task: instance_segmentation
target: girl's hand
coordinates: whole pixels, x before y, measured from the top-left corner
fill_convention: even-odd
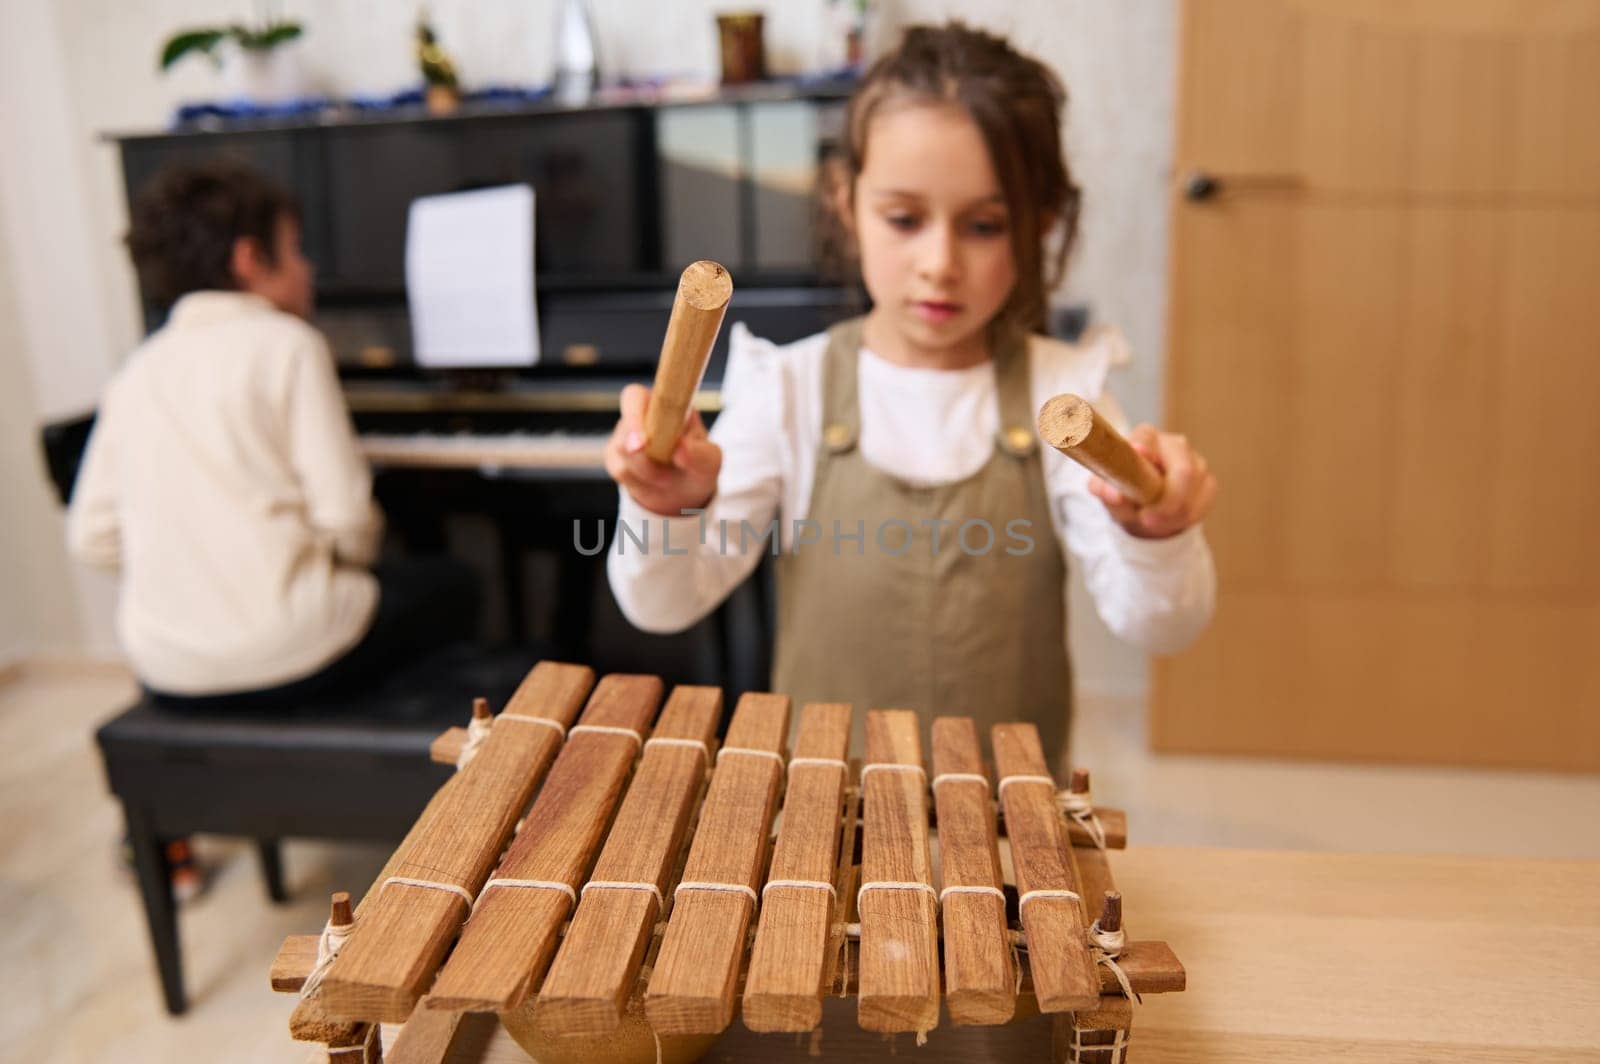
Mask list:
[[[633,383],[624,388],[620,398],[621,416],[605,448],[605,470],[640,506],[658,515],[676,517],[685,509],[705,507],[713,497],[722,460],[721,448],[710,441],[698,410],[693,412],[677,444],[670,465],[657,464],[644,453],[646,443],[644,417],[651,391],[643,385]]]
[[[1160,432],[1150,425],[1142,423],[1128,434],[1128,439],[1135,449],[1165,474],[1165,488],[1161,497],[1152,505],[1140,506],[1097,476],[1091,476],[1088,487],[1091,493],[1101,500],[1113,517],[1126,531],[1137,537],[1155,539],[1173,536],[1200,522],[1211,509],[1218,489],[1216,477],[1210,472],[1206,459],[1195,450],[1185,436]]]

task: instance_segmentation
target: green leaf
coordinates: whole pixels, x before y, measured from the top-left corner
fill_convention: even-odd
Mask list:
[[[269,48],[285,42],[299,38],[302,34],[303,28],[300,23],[281,23],[268,29],[264,36],[263,46]]]
[[[165,71],[185,55],[196,51],[212,56],[215,48],[225,36],[224,31],[215,29],[181,31],[173,35],[165,44],[162,50],[160,60],[160,69]]]
[[[300,37],[303,31],[302,25],[297,22],[279,22],[265,26],[257,31],[241,25],[232,26],[229,31],[242,48],[258,51],[266,51],[288,41]]]

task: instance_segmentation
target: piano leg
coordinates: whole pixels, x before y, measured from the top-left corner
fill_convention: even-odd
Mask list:
[[[554,636],[567,661],[589,661],[591,656],[590,635],[593,624],[593,603],[597,582],[603,579],[603,553],[592,557],[585,557],[574,552],[569,556],[562,558],[559,566],[558,597]]]
[[[269,898],[273,903],[284,904],[290,900],[285,885],[280,839],[275,838],[258,838],[256,842],[257,854],[264,885]]]
[[[503,583],[507,637],[514,643],[525,643],[528,637],[526,601],[526,572],[524,559],[527,545],[509,520],[501,516],[494,520],[500,555],[501,577]]]

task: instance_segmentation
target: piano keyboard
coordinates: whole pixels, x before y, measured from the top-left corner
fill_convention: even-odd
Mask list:
[[[471,469],[486,468],[603,473],[603,454],[608,437],[603,434],[532,433],[483,434],[397,434],[363,433],[358,437],[363,451],[371,463],[384,466]]]

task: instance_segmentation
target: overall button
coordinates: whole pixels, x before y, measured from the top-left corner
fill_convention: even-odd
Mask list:
[[[828,448],[835,451],[846,449],[854,442],[854,434],[848,425],[835,422],[826,426],[823,432],[823,441]]]
[[[1025,457],[1031,454],[1035,450],[1037,443],[1034,433],[1026,428],[1018,426],[1014,426],[1004,429],[1000,434],[1000,442],[1006,450],[1016,456]]]

